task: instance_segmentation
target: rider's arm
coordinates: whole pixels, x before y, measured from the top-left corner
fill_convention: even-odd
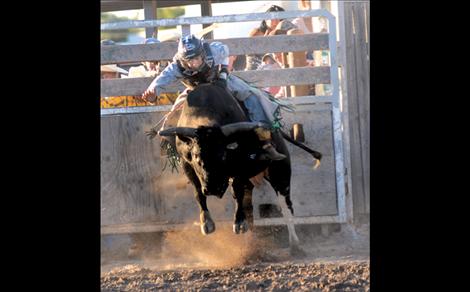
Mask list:
[[[223,44],[220,42],[212,42],[210,45],[211,51],[213,55],[214,60],[214,64],[219,66],[218,78],[226,80],[229,73],[228,67],[229,63],[229,49],[227,45]]]
[[[144,95],[148,96],[147,100],[153,103],[157,97],[161,94],[163,90],[173,85],[179,80],[184,77],[183,76],[180,71],[176,62],[171,62],[161,73],[161,74],[156,77],[148,87]]]

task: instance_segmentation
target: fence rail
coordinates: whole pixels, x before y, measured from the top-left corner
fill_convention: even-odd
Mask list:
[[[272,70],[254,71],[235,71],[231,73],[240,77],[245,80],[251,82],[256,86],[262,87],[291,85],[312,84],[321,84],[330,83],[330,70],[328,66],[323,67],[293,68]],[[153,79],[149,77],[141,78],[109,79],[101,79],[101,96],[118,96],[141,95],[147,88]],[[175,92],[185,90],[179,81],[178,84],[166,87],[163,92]]]
[[[190,25],[220,23],[238,22],[257,21],[272,19],[284,19],[300,17],[318,17],[322,16],[327,17],[332,15],[326,9],[318,9],[316,10],[299,10],[278,12],[260,13],[239,14],[215,16],[192,17],[152,20],[136,20],[120,22],[106,23],[101,24],[101,30],[117,30],[133,28],[160,27],[165,26]]]
[[[220,41],[227,45],[230,49],[229,51],[230,55],[262,54],[266,52],[289,52],[313,50],[328,50],[329,46],[328,44],[329,40],[327,33],[313,33],[315,34],[295,35],[282,35],[262,37],[257,37],[255,42],[252,38],[232,38],[228,39],[206,40],[210,43],[214,41]],[[162,43],[145,45],[141,44],[132,45],[104,46],[101,47],[101,64],[128,63],[139,61],[158,60],[171,60],[177,51],[177,42],[164,42]]]

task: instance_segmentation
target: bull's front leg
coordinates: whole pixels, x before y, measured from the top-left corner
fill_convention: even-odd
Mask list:
[[[200,220],[201,232],[205,235],[207,235],[215,231],[215,224],[210,215],[210,213],[207,207],[206,198],[207,197],[202,194],[202,191],[198,190],[195,192],[196,200],[198,203],[200,210]]]
[[[193,185],[195,189],[195,198],[198,204],[200,211],[200,222],[201,230],[202,234],[207,235],[215,231],[215,224],[210,215],[209,211],[207,207],[206,196],[203,195],[200,183],[192,167],[187,162],[183,162],[183,168],[188,178]]]
[[[245,190],[245,181],[235,178],[232,184],[233,192],[233,197],[236,201],[236,207],[235,218],[233,226],[233,232],[237,234],[241,233],[245,233],[248,229],[249,226],[247,221],[243,207],[243,202]]]

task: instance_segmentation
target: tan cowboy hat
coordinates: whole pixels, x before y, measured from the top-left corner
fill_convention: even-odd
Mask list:
[[[125,78],[131,78],[146,77],[150,77],[146,70],[144,66],[142,65],[143,66],[138,66],[130,67],[127,76],[123,75],[122,77]]]
[[[111,65],[101,65],[101,72],[115,72],[124,74],[128,74],[128,71],[127,71],[123,69],[118,67],[117,65],[113,64]]]

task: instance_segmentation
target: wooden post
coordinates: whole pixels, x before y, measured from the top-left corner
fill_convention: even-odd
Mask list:
[[[157,5],[156,0],[151,0],[153,1],[143,1],[144,15],[144,19],[147,20],[156,20],[157,18]],[[147,27],[146,29],[145,27],[145,32],[146,38],[153,37],[157,38],[158,31],[159,30],[154,27]]]
[[[188,24],[184,24],[186,25],[179,25],[181,32],[181,37],[183,37],[189,35],[190,35],[191,31],[190,29],[190,25]]]
[[[338,4],[338,34],[339,32],[338,63],[340,75],[342,106],[343,135],[344,141],[343,145],[344,149],[346,183],[347,205],[347,212],[348,222],[357,218],[354,215],[354,203],[352,191],[351,162],[351,155],[350,138],[351,134],[350,129],[350,118],[348,84],[348,68],[346,54],[347,47],[346,36],[346,32],[349,28],[346,27],[347,21],[345,17],[345,5],[343,1],[339,1]]]
[[[307,65],[306,58],[306,52],[304,51],[300,51],[296,52],[289,52],[287,55],[287,61],[289,65],[289,68],[300,67],[304,67]],[[290,86],[291,90],[291,95],[292,97],[297,96],[305,96],[309,94],[309,85],[292,85],[294,86]],[[288,31],[287,30],[287,35],[302,34],[304,33],[301,30],[297,29],[292,29]]]
[[[366,38],[366,22],[368,22],[365,17],[365,2],[356,2],[354,5],[354,24],[355,30],[354,41],[355,47],[356,69],[357,74],[356,81],[358,96],[357,95],[359,107],[358,106],[360,137],[360,149],[361,153],[363,178],[364,188],[365,212],[369,213],[369,182],[369,131],[370,118],[369,111],[370,106],[369,79],[369,65]]]
[[[201,1],[201,16],[212,16],[212,7],[211,0]],[[204,39],[214,39],[212,30],[211,32],[207,33]],[[212,24],[203,24],[203,29],[210,26]]]
[[[340,21],[342,31],[341,40],[342,48],[344,51],[343,68],[342,72],[343,76],[343,97],[346,101],[344,104],[346,108],[348,122],[344,130],[348,132],[350,166],[349,175],[351,182],[350,191],[352,195],[353,205],[353,211],[355,220],[361,215],[370,213],[370,205],[369,178],[370,174],[369,163],[369,124],[370,120],[369,107],[370,103],[369,98],[369,81],[370,75],[368,53],[368,45],[366,42],[366,31],[369,21],[368,15],[363,11],[367,9],[369,2],[362,3],[352,2],[345,2],[339,4],[340,15],[344,17]]]

